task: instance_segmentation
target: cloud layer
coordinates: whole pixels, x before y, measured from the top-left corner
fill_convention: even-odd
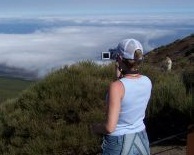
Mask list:
[[[135,38],[141,41],[146,52],[147,52],[156,47],[169,41],[173,41],[193,32],[193,27],[194,23],[189,22],[191,17],[189,18],[174,18],[169,16],[168,18],[154,16],[145,18],[139,17],[134,18],[124,17],[107,17],[100,18],[89,17],[81,18],[76,17],[72,18],[52,17],[47,17],[36,19],[2,19],[0,24],[6,27],[0,30],[0,64],[3,64],[9,67],[23,68],[29,71],[36,71],[42,77],[53,69],[63,67],[61,66],[68,65],[83,60],[88,60],[99,61],[101,52],[106,51],[110,48],[116,47],[119,41],[126,38]],[[12,21],[17,21],[14,25]],[[9,24],[9,30],[7,27]]]

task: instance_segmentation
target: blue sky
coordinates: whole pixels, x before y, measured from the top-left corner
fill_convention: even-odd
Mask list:
[[[91,14],[114,14],[123,13],[130,14],[131,12],[140,13],[144,12],[148,13],[159,12],[173,12],[186,13],[193,12],[194,5],[194,1],[192,0],[146,0],[148,1],[142,0],[138,0],[134,1],[130,0],[86,0],[82,1],[78,0],[0,0],[0,14],[3,15],[18,16],[22,15],[26,16],[31,15],[60,15]]]
[[[194,1],[188,0],[148,0],[150,1],[140,0],[133,1],[127,0],[86,0],[82,1],[78,0],[0,0],[0,64],[10,67],[22,68],[32,72],[36,71],[39,76],[43,76],[52,70],[57,69],[65,65],[73,64],[78,61],[87,60],[93,60],[99,63],[103,63],[100,59],[101,53],[117,46],[119,41],[128,38],[134,38],[139,40],[142,44],[144,48],[144,52],[148,52],[153,49],[163,45],[165,45],[194,33]]]

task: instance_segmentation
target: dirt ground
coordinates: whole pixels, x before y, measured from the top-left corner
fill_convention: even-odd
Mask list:
[[[186,146],[154,146],[150,148],[151,152],[151,155],[186,155]]]
[[[190,154],[194,155],[194,125],[190,125],[187,131],[188,132],[184,132],[177,134],[161,139],[159,139],[151,143],[150,146],[151,155],[183,155]]]
[[[187,147],[186,136],[184,136],[182,137],[176,138],[165,141],[164,141],[161,143],[159,143],[155,145],[151,145],[150,149],[151,155],[186,155]]]

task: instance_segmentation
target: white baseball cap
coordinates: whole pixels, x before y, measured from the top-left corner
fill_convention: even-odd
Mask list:
[[[140,50],[141,50],[143,56],[143,48],[140,42],[134,39],[125,39],[123,40],[118,44],[117,48],[122,57],[126,59],[134,59],[134,55],[135,51],[139,49]],[[140,60],[142,59],[141,57]]]

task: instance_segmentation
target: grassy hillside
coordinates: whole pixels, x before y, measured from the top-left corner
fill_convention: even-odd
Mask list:
[[[81,62],[72,66],[61,69],[49,75],[44,79],[38,82],[19,95],[17,99],[9,100],[0,105],[0,154],[5,155],[70,155],[78,154],[80,155],[87,154],[96,155],[100,150],[101,136],[91,133],[89,124],[104,121],[104,114],[105,98],[108,85],[114,78],[114,64],[104,66],[100,66],[92,62]],[[147,75],[151,78],[153,85],[152,96],[146,113],[146,117],[145,121],[148,127],[148,132],[151,142],[160,136],[166,136],[174,132],[179,132],[186,129],[188,124],[194,120],[194,107],[192,104],[192,98],[191,93],[187,93],[182,78],[182,73],[173,72],[169,73],[162,73],[158,70],[156,70],[150,66],[144,65],[142,69],[142,73]]]
[[[160,68],[162,61],[164,61],[166,56],[168,55],[172,60],[173,62],[172,69],[175,70],[179,70],[187,68],[193,68],[194,62],[194,34],[190,34],[192,35],[186,37],[182,39],[178,39],[171,43],[167,45],[159,47],[147,53],[145,59],[146,61],[151,63]]]
[[[0,78],[0,103],[6,100],[7,99],[13,98],[17,97],[20,92],[25,89],[29,87],[33,82],[15,78],[1,77]]]

